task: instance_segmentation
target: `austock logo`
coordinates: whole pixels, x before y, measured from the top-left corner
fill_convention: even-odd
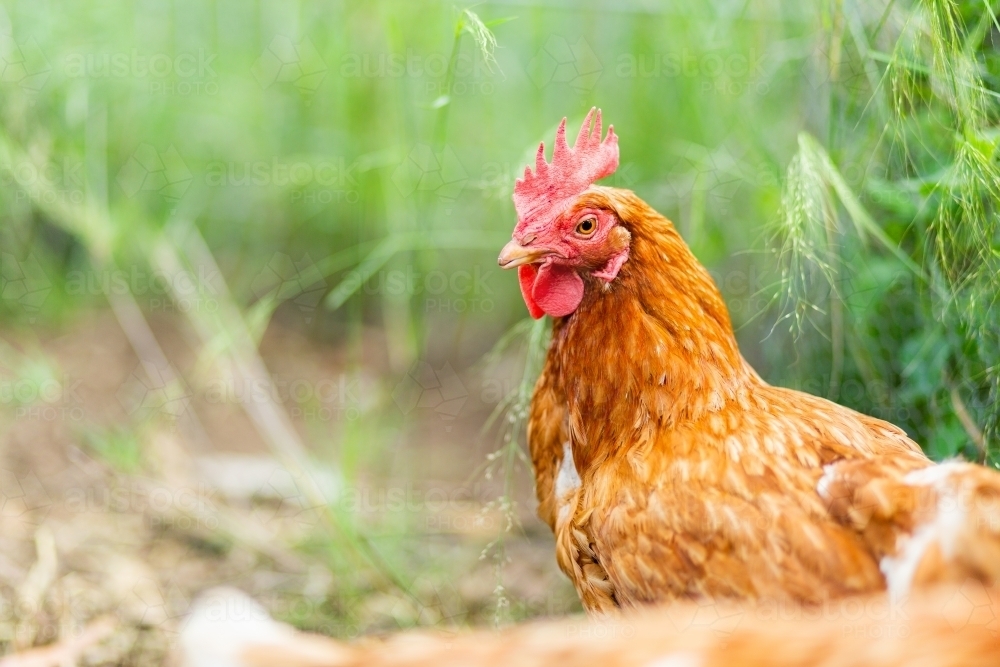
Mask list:
[[[148,82],[148,91],[153,94],[176,94],[184,96],[194,94],[216,95],[219,91],[217,74],[212,65],[218,55],[201,49],[196,52],[173,54],[162,53],[146,54],[133,49],[129,52],[75,53],[66,56],[63,72],[70,78],[109,79],[131,79]]]
[[[167,312],[174,311],[187,312],[196,311],[216,312],[219,308],[215,283],[219,277],[214,271],[199,266],[197,272],[187,271],[171,274],[157,270],[147,270],[134,265],[126,269],[101,270],[93,269],[72,269],[66,275],[62,287],[66,296],[73,297],[129,294],[146,300],[146,304],[151,310]],[[30,314],[36,313],[53,290],[53,286],[37,257],[33,253],[20,260],[8,253],[0,253],[0,298],[17,304]]]
[[[521,162],[505,162],[491,161],[483,163],[480,180],[474,186],[480,190],[484,199],[506,201],[510,199],[516,180],[522,177],[526,166],[531,163],[533,157]],[[639,181],[639,175],[637,165],[631,162],[621,163],[613,175],[601,182],[613,187],[629,189],[634,188]]]
[[[393,400],[405,416],[418,409],[433,409],[446,424],[446,430],[450,431],[452,427],[447,423],[455,420],[468,398],[469,394],[465,386],[450,364],[446,362],[442,367],[436,370],[426,361],[417,361],[404,378],[397,384],[392,393]]]
[[[217,285],[219,274],[215,269],[199,265],[196,271],[183,270],[173,273],[155,269],[149,270],[136,265],[125,268],[99,270],[93,269],[86,270],[76,269],[67,272],[64,285],[66,296],[132,295],[138,299],[143,299],[150,310],[168,312],[178,311],[186,313],[194,311],[217,312],[219,308]]]
[[[774,278],[772,273],[766,272],[754,263],[750,263],[745,270],[735,268],[722,272],[715,270],[708,270],[709,275],[722,293],[731,314],[742,317],[748,317],[756,315],[766,310],[773,300],[772,295],[772,290]],[[825,390],[818,392],[824,395]]]
[[[690,144],[685,146],[681,155],[682,161],[671,175],[670,184],[679,200],[687,200],[697,198],[703,200],[710,210],[724,216],[730,214],[734,199],[742,186],[756,184],[757,176],[753,170],[746,167],[745,161],[724,144],[712,149],[695,144]]]
[[[493,265],[485,269],[478,265],[465,269],[458,269],[450,271],[436,270],[421,272],[408,264],[405,268],[382,270],[364,280],[362,274],[356,271],[349,272],[344,279],[344,284],[351,286],[352,290],[369,295],[423,297],[424,312],[455,313],[488,313],[493,311],[495,305],[493,299],[494,292],[489,280],[494,274]]]
[[[190,399],[190,395],[177,373],[171,369],[161,369],[151,362],[141,361],[115,393],[119,403],[128,415],[142,420],[158,414],[174,421],[187,412]]]
[[[162,626],[170,621],[180,620],[189,605],[189,600],[180,588],[175,583],[164,587],[157,580],[150,577],[141,577],[135,581],[117,607],[116,612],[119,617],[140,626]]]
[[[730,635],[737,629],[746,612],[744,605],[724,600],[700,599],[694,604],[668,605],[665,611],[677,630],[682,631],[693,629],[707,629],[718,635]]]
[[[290,199],[294,202],[329,204],[334,203],[356,204],[361,198],[356,175],[362,165],[357,161],[349,162],[341,157],[288,160],[275,157],[269,160],[234,162],[215,161],[208,164],[205,173],[205,184],[211,187],[264,187],[293,188]]]
[[[23,260],[19,260],[13,255],[9,253],[0,253],[0,298],[16,303],[30,313],[37,313],[41,306],[52,290],[52,284],[42,268],[41,264],[33,254],[28,254]]]
[[[318,380],[311,380],[303,378],[284,378],[277,376],[256,381],[244,381],[233,378],[215,380],[208,383],[201,397],[209,403],[237,405],[260,404],[289,404],[289,413],[291,417],[319,421],[352,421],[359,418],[363,409],[368,407],[363,399],[371,394],[364,390],[363,376],[341,374],[337,376],[325,376]]]
[[[729,600],[702,599],[691,603],[668,605],[662,610],[677,631],[707,630],[720,637],[731,636],[745,620],[768,623],[793,621],[812,622],[839,622],[842,636],[861,636],[872,639],[909,637],[912,631],[910,613],[906,600],[891,600],[886,594],[867,597],[852,597],[829,600],[817,605],[805,605],[786,599],[764,599],[752,603]],[[957,618],[962,619],[969,617],[966,609],[982,609],[981,604],[964,605],[963,599],[956,602]]]
[[[0,405],[13,407],[15,419],[34,421],[69,421],[82,422],[85,416],[82,397],[79,393],[83,381],[66,378],[61,381],[53,376],[36,378],[24,377],[14,380],[0,380]]]
[[[765,80],[765,67],[766,53],[752,49],[745,53],[734,53],[726,51],[700,52],[688,49],[678,51],[651,53],[622,53],[616,58],[615,75],[620,78],[631,79],[655,79],[698,78],[702,80],[701,92],[713,92],[734,96],[752,92],[758,95],[765,95],[770,88]]]
[[[452,61],[446,53],[421,54],[408,47],[404,53],[349,53],[342,56],[339,74],[342,78],[397,78],[426,79],[425,92],[433,96],[451,95],[464,96],[477,94],[492,95],[496,89],[492,81],[492,67],[477,53],[459,52]],[[449,64],[452,68],[449,80]]]
[[[338,480],[324,471],[314,470],[302,474],[309,475],[310,479],[301,479],[284,467],[276,465],[266,476],[254,497],[260,502],[254,504],[252,515],[259,525],[270,533],[278,533],[288,531],[310,531],[322,522],[327,508],[325,499],[335,492],[338,485]],[[311,484],[322,496],[315,497],[303,488],[303,484]]]
[[[327,285],[323,275],[307,253],[296,262],[290,256],[282,253],[275,253],[264,267],[251,282],[251,289],[259,300],[271,296],[279,301],[291,300],[303,315],[306,322],[311,322],[316,309],[326,291]]]
[[[11,187],[15,190],[15,201],[30,201],[34,203],[49,204],[59,202],[75,204],[82,204],[84,196],[83,162],[66,157],[61,164],[53,161],[41,162],[27,160],[17,163],[0,165],[0,184]]]
[[[378,521],[380,515],[407,514],[420,521],[424,530],[434,533],[468,533],[494,534],[502,521],[492,500],[487,499],[488,491],[479,487],[455,486],[420,488],[408,483],[402,486],[380,487],[358,484],[346,486],[335,498],[335,503],[340,509],[365,517],[370,521]]]
[[[13,520],[28,526],[39,526],[49,513],[53,503],[35,473],[20,474],[4,469],[0,469],[0,514],[3,520]]]
[[[0,6],[0,83],[14,84],[27,92],[38,93],[45,86],[52,71],[51,65],[34,39],[28,39],[20,43],[15,41],[6,15]]]
[[[863,64],[859,59],[851,57],[845,52],[832,48],[829,34],[821,30],[812,37],[813,47],[807,58],[808,61],[803,69],[806,80],[815,90],[820,91],[834,86],[845,89],[855,94],[866,94],[868,83]]]
[[[450,146],[445,146],[440,153],[436,153],[432,147],[425,144],[416,144],[392,173],[391,179],[402,197],[410,197],[419,192],[434,193],[443,201],[455,201],[468,181],[468,173]]]
[[[574,44],[561,35],[551,35],[543,46],[528,63],[526,67],[528,76],[538,89],[553,84],[565,84],[576,90],[589,91],[595,88],[603,70],[603,65],[587,41],[582,36]]]
[[[317,91],[326,75],[327,67],[316,48],[308,37],[304,38],[296,44],[288,36],[279,35],[274,37],[252,67],[251,72],[261,87],[265,90],[276,84],[291,84],[303,94],[311,94]]]
[[[747,0],[710,0],[706,4],[713,9],[716,16],[721,19],[734,19],[744,16],[752,3]]]
[[[132,198],[141,192],[155,192],[171,203],[181,199],[193,180],[193,175],[174,146],[170,145],[165,151],[159,152],[152,144],[142,143],[136,149],[119,171],[115,180],[128,198]]]
[[[954,630],[958,631],[968,627],[987,627],[995,633],[1000,629],[1000,622],[995,611],[1000,608],[1000,586],[987,587],[980,581],[973,579],[967,579],[951,596],[942,610],[942,614],[950,627]]]
[[[818,621],[839,622],[842,636],[859,636],[872,639],[889,638],[907,638],[912,631],[910,614],[906,599],[895,600],[883,594],[864,597],[849,597],[829,600],[817,605],[805,605],[787,600],[765,599],[748,608],[747,612],[756,620],[766,622],[793,621],[814,622]]]
[[[491,200],[509,200],[516,180],[522,176],[526,164],[491,161],[484,163],[481,172],[481,177],[476,186],[481,192],[484,199]]]
[[[149,524],[155,527],[165,527],[169,525],[185,530],[201,527],[212,529],[218,528],[217,509],[215,502],[216,491],[204,482],[195,487],[169,487],[155,481],[138,477],[120,477],[109,483],[86,487],[74,487],[67,490],[63,501],[66,509],[75,514],[87,514],[132,513],[145,515]]]

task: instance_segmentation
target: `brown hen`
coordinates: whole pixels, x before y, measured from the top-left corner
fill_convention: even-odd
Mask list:
[[[679,598],[789,599],[807,603],[885,589],[900,599],[915,585],[972,579],[987,583],[1000,579],[1000,473],[958,461],[935,466],[900,428],[815,396],[766,384],[741,356],[720,291],[670,223],[630,191],[592,185],[618,167],[618,145],[612,128],[602,142],[600,112],[590,112],[573,149],[567,146],[564,120],[557,133],[552,162],[546,162],[540,145],[534,173],[528,168],[513,193],[519,221],[498,262],[506,268],[518,267],[521,290],[532,316],[553,315],[553,340],[532,400],[528,430],[540,516],[555,532],[558,562],[576,586],[586,609],[596,613]]]

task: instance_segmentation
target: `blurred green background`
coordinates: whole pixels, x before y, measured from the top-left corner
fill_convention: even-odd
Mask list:
[[[469,7],[435,2],[5,2],[0,8],[0,298],[4,467],[17,482],[26,563],[39,526],[82,525],[80,506],[65,503],[75,489],[91,521],[142,515],[129,547],[136,562],[154,563],[173,544],[184,544],[174,563],[203,562],[177,603],[166,593],[176,580],[155,575],[163,608],[177,610],[198,587],[229,580],[266,596],[281,617],[342,636],[398,625],[495,622],[576,609],[572,591],[553,567],[548,532],[532,517],[531,478],[521,448],[524,411],[546,330],[528,322],[513,276],[497,270],[495,257],[516,222],[509,193],[535,148],[566,115],[573,133],[590,107],[599,106],[620,137],[621,167],[607,183],[632,189],[672,220],[717,281],[728,303],[745,357],[771,382],[802,388],[902,425],[935,456],[995,461],[998,381],[996,91],[1000,29],[990,2],[912,1],[488,2]],[[136,480],[175,489],[165,506],[107,500]],[[195,489],[205,503],[181,508],[177,489]],[[29,620],[40,628],[55,612],[41,603]],[[95,570],[84,578],[103,591],[109,584]],[[279,577],[253,579],[266,561]],[[46,500],[28,503],[33,479]],[[64,563],[59,577],[88,569]],[[247,535],[247,522],[270,532]]]

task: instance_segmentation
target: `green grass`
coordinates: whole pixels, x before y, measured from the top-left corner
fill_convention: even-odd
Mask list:
[[[104,432],[93,431],[85,434],[85,440],[90,449],[98,459],[103,461],[118,473],[133,474],[141,472],[143,465],[143,456],[142,447],[134,432],[127,430],[120,429]]]
[[[787,173],[782,215],[778,229],[785,312],[795,334],[803,334],[808,322],[826,343],[807,343],[810,364],[830,364],[829,392],[868,412],[887,410],[938,459],[958,455],[996,463],[1000,345],[994,302],[1000,289],[996,202],[1000,201],[1000,167],[997,163],[995,124],[998,95],[986,86],[998,30],[993,8],[986,3],[958,3],[951,0],[929,0],[911,7],[891,6],[881,30],[886,52],[862,38],[844,39],[838,71],[863,71],[870,74],[857,91],[835,90],[829,104],[842,118],[829,132],[844,134],[844,120],[854,127],[826,150],[805,135]],[[866,178],[851,189],[826,151],[836,155],[864,155]],[[865,390],[852,401],[839,390],[853,382],[860,387],[879,387],[878,397]],[[863,20],[845,5],[846,21],[853,24]],[[858,135],[871,137],[859,145]]]

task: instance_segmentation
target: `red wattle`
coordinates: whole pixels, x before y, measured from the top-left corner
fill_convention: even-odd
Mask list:
[[[584,290],[584,282],[575,269],[552,264],[543,264],[537,272],[532,291],[533,300],[541,310],[553,317],[560,317],[572,314],[578,307],[583,298]]]
[[[584,288],[583,280],[574,269],[551,264],[535,265],[529,264],[518,267],[518,275],[521,292],[530,314],[536,320],[547,314],[556,318],[572,314],[578,307],[583,298]]]
[[[531,317],[535,319],[539,319],[545,314],[541,307],[537,304],[532,295],[534,285],[538,272],[537,266],[530,264],[518,266],[518,276],[521,292]]]

